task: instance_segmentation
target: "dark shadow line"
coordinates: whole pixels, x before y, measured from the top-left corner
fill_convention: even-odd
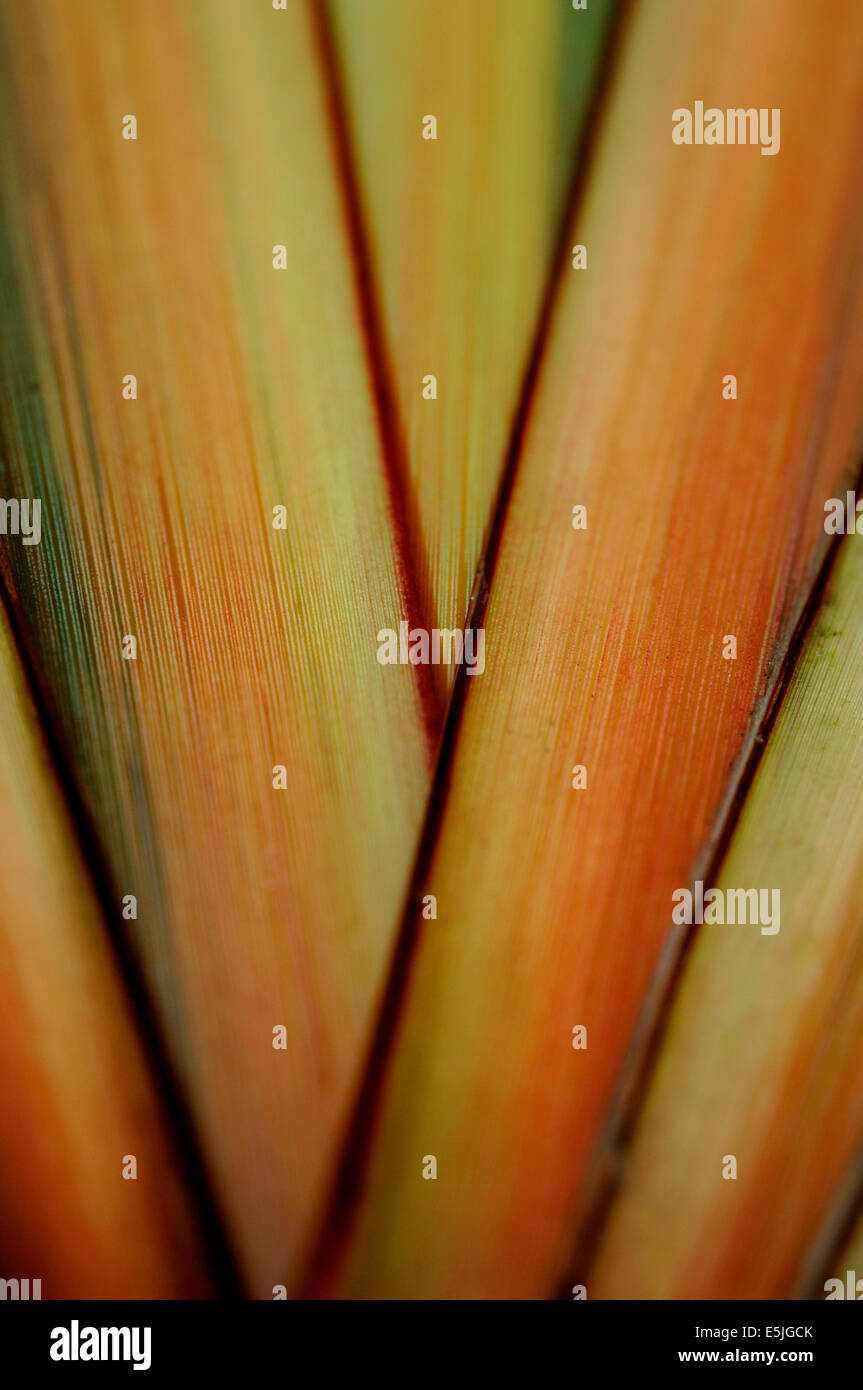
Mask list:
[[[389,1064],[421,932],[421,900],[446,806],[456,748],[471,679],[462,665],[457,671],[443,729],[428,805],[388,977],[364,1071],[323,1218],[297,1296],[307,1298],[325,1297],[350,1239],[370,1161],[372,1135],[379,1116],[385,1075]],[[563,274],[568,237],[595,158],[598,134],[617,70],[625,24],[633,0],[618,0],[597,70],[588,116],[579,132],[573,178],[563,212],[518,401],[487,537],[476,571],[465,628],[475,630],[483,625],[535,390]]]
[[[323,76],[331,135],[347,227],[348,241],[379,431],[384,472],[392,521],[393,549],[403,610],[411,626],[430,628],[433,605],[416,499],[411,486],[407,456],[384,329],[378,307],[380,302],[365,223],[345,96],[345,84],[327,0],[309,0],[312,26]],[[434,762],[445,713],[430,664],[413,666],[430,767]]]
[[[793,1300],[824,1300],[824,1282],[829,1277],[837,1277],[837,1263],[842,1250],[854,1232],[863,1209],[863,1147],[858,1149],[826,1214],[821,1222],[788,1296]]]

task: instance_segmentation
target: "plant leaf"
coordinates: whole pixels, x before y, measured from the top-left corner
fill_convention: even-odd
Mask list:
[[[44,538],[31,559],[13,549],[15,599],[76,779],[102,837],[116,893],[138,895],[135,945],[201,1136],[251,1291],[266,1298],[290,1276],[320,1199],[361,1062],[419,832],[436,729],[426,720],[418,668],[379,666],[376,633],[409,615],[411,580],[393,523],[313,24],[307,6],[152,3],[138,7],[42,0],[5,14],[3,183],[10,247],[4,259],[4,421],[8,492],[44,499]],[[125,115],[137,117],[137,140],[122,138]],[[121,395],[126,375],[137,376],[137,400]],[[126,635],[138,642],[136,660],[122,658]],[[274,507],[285,507],[286,530],[273,529]],[[285,269],[274,268],[274,246],[285,246]]]
[[[40,1279],[42,1299],[205,1298],[212,1288],[154,1084],[128,1013],[128,1000],[112,956],[99,908],[72,834],[4,617],[0,615],[0,868],[4,889],[0,907],[0,935],[4,964],[0,977],[0,1067],[4,1080],[0,1113],[0,1233],[6,1278]],[[137,1161],[137,1179],[123,1180],[124,1159],[131,1154]]]
[[[430,622],[445,628],[463,627],[510,436],[584,126],[614,5],[608,0],[595,0],[584,14],[554,0],[366,0],[335,0],[332,11],[358,178],[385,332],[413,553]],[[422,138],[427,114],[437,121],[436,139]],[[423,397],[426,376],[436,376],[436,400]],[[451,684],[455,667],[440,667],[441,683]]]
[[[441,822],[422,890],[437,895],[438,920],[419,922],[391,1063],[368,1132],[354,1225],[330,1259],[329,1291],[364,1297],[544,1297],[556,1291],[594,1191],[599,1138],[647,989],[670,935],[672,896],[710,847],[825,547],[823,501],[851,476],[863,426],[863,268],[856,124],[848,115],[863,108],[863,13],[840,3],[829,25],[810,7],[644,3],[635,9],[572,242],[588,246],[588,272],[561,268],[560,293],[485,615],[486,673],[470,680]],[[789,157],[763,157],[756,146],[682,148],[671,141],[671,112],[701,93],[728,108],[745,99],[780,109]],[[574,505],[587,507],[588,530],[570,529]],[[723,399],[725,375],[737,376],[738,399]],[[587,768],[587,789],[572,789],[574,766]],[[573,1028],[587,1027],[587,1050],[573,1049]],[[437,1157],[437,1181],[422,1178],[427,1155]],[[727,635],[736,636],[737,659],[722,659]]]

